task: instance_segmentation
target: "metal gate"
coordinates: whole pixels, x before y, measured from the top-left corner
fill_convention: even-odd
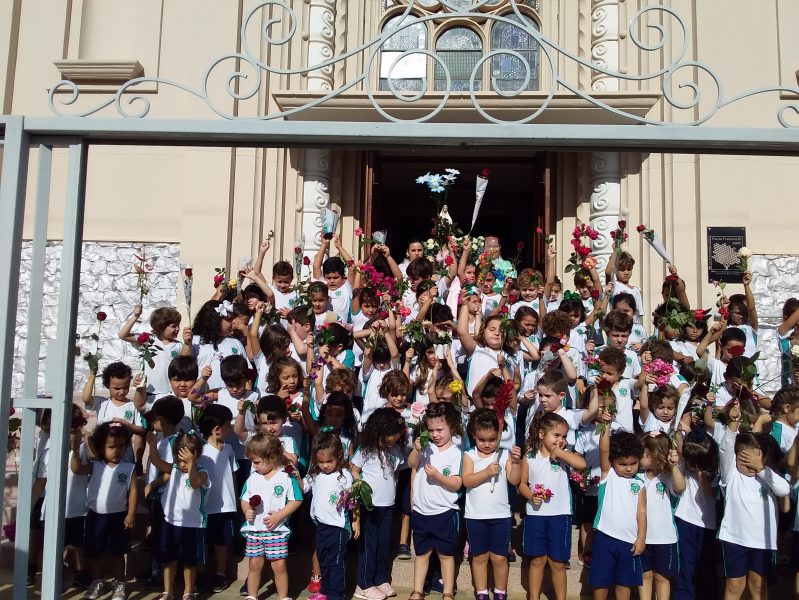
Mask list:
[[[68,148],[69,156],[64,222],[57,337],[51,349],[54,371],[47,378],[59,384],[53,399],[37,399],[39,344],[27,343],[23,398],[14,400],[16,408],[23,410],[21,455],[13,594],[15,600],[25,598],[32,477],[32,450],[36,409],[52,408],[51,450],[47,494],[42,598],[51,599],[61,596],[64,505],[74,362],[74,349],[88,147],[93,144],[116,145],[178,145],[249,147],[359,148],[446,148],[647,151],[667,153],[727,153],[784,155],[799,155],[799,129],[788,121],[799,115],[799,89],[777,85],[726,98],[721,80],[709,66],[686,59],[688,28],[675,10],[661,6],[646,7],[631,17],[628,36],[643,51],[659,50],[667,43],[663,21],[669,19],[685,40],[668,65],[644,76],[633,76],[576,55],[545,38],[537,29],[506,16],[480,14],[484,18],[514,23],[537,42],[550,83],[550,91],[530,101],[530,115],[510,122],[502,121],[482,108],[474,90],[477,72],[484,62],[503,54],[524,62],[525,57],[512,50],[495,50],[484,54],[472,73],[468,98],[484,123],[430,123],[450,98],[450,74],[447,64],[429,50],[405,50],[398,59],[420,53],[433,61],[448,84],[434,109],[421,118],[401,119],[382,108],[372,91],[373,73],[381,48],[398,31],[434,16],[424,16],[406,21],[350,52],[293,70],[281,70],[264,65],[248,47],[244,32],[251,18],[261,9],[279,10],[290,22],[290,36],[296,32],[297,17],[287,0],[260,1],[245,17],[241,32],[242,50],[212,60],[199,87],[155,78],[141,78],[124,83],[115,94],[89,110],[70,117],[61,112],[81,95],[76,85],[68,81],[59,82],[50,91],[50,105],[56,117],[0,116],[0,137],[3,155],[0,189],[0,339],[0,432],[8,428],[23,217],[27,206],[33,217],[32,273],[41,275],[44,271],[53,148]],[[238,100],[253,97],[262,73],[312,73],[359,54],[364,57],[364,69],[356,77],[296,107],[255,119],[239,119],[215,106],[205,89],[211,72],[227,58],[251,68],[256,78],[246,93],[238,89],[243,80],[241,68],[228,78],[228,92]],[[641,117],[615,107],[557,74],[557,53],[603,76],[631,80],[660,78],[663,82],[662,100],[676,110],[697,109],[702,93],[692,82],[678,85],[693,96],[689,101],[679,101],[670,91],[678,72],[693,69],[710,76],[716,99],[707,112],[681,125]],[[219,120],[163,120],[146,118],[151,102],[137,93],[134,86],[153,81],[176,87],[206,103]],[[724,108],[747,97],[768,92],[780,93],[794,102],[780,104],[774,128],[746,129],[703,125]],[[385,122],[307,122],[286,120],[294,114],[319,106],[360,85]],[[536,124],[536,119],[547,110],[560,90],[589,105],[611,113],[627,125],[568,125]],[[32,278],[27,340],[41,339],[43,277]],[[476,0],[466,8],[461,0],[439,0],[449,11],[438,19],[466,19],[492,0]],[[30,148],[38,148],[37,184],[33,199],[25,197]],[[389,92],[404,103],[416,102],[425,96],[426,89],[409,95],[394,87],[389,73]],[[113,104],[123,118],[85,118]],[[660,41],[648,44],[639,37],[641,27],[659,31]],[[284,45],[288,39],[274,39],[264,28],[262,43]],[[408,1],[402,18],[409,15],[415,0]],[[519,92],[495,92],[506,98],[515,98]],[[521,1],[509,1],[519,17]],[[0,477],[0,497],[6,480]],[[67,90],[66,101],[56,94]],[[524,85],[530,80],[529,64]]]

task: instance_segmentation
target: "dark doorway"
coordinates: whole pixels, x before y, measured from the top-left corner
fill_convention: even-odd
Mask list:
[[[420,153],[392,154],[375,152],[370,155],[368,168],[372,181],[371,189],[367,191],[367,233],[384,229],[388,231],[387,243],[398,262],[403,259],[409,239],[429,239],[437,200],[425,185],[417,184],[415,179],[427,173],[444,173],[447,167],[461,171],[456,182],[449,188],[446,201],[450,215],[464,232],[469,232],[475,201],[475,184],[477,176],[486,168],[490,169],[489,182],[472,235],[498,235],[506,258],[514,258],[518,243],[524,243],[520,264],[538,266],[541,260],[541,240],[534,235],[537,227],[543,227],[547,216],[549,173],[545,154],[492,155],[484,158],[453,155],[445,160],[439,155]]]

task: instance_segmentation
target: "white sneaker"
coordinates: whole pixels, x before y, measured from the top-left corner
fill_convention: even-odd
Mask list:
[[[83,596],[83,600],[96,600],[100,598],[103,594],[104,581],[100,579],[97,579],[92,581],[89,587]]]
[[[388,598],[397,596],[397,594],[393,587],[387,582],[376,587],[382,593]]]
[[[112,595],[110,600],[127,600],[126,583],[117,581],[114,585]]]
[[[363,600],[385,600],[386,596],[381,590],[374,586],[366,589],[366,591],[358,586],[355,587],[354,597],[359,598]]]

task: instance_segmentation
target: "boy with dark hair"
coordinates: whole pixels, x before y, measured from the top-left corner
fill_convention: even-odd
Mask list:
[[[215,568],[208,576],[208,585],[214,593],[222,592],[227,586],[226,575],[229,549],[236,538],[235,527],[238,496],[233,475],[238,468],[233,448],[226,441],[230,437],[233,414],[228,407],[218,404],[211,404],[205,408],[199,420],[198,426],[206,442],[201,453],[210,460],[209,476],[213,483],[205,499],[205,509],[207,514],[206,535],[206,544],[214,546]]]
[[[169,364],[168,374],[173,395],[182,401],[184,409],[184,416],[176,427],[177,433],[186,433],[194,428],[192,417],[192,405],[200,402],[203,397],[202,391],[206,388],[208,379],[211,377],[212,369],[210,365],[205,366],[200,374],[197,359],[193,356],[178,356]]]
[[[353,289],[352,284],[356,274],[355,269],[351,268],[352,258],[344,248],[338,235],[334,235],[332,241],[339,254],[339,257],[330,257],[325,260],[325,256],[330,251],[331,239],[322,238],[322,243],[313,261],[313,281],[320,281],[324,279],[327,286],[330,305],[341,323],[349,323],[350,317],[350,311],[353,295]],[[347,266],[351,265],[347,274]]]
[[[298,296],[297,291],[293,288],[294,272],[292,265],[288,261],[280,260],[273,265],[271,282],[267,282],[262,274],[264,258],[270,247],[269,239],[261,243],[252,272],[248,275],[259,287],[264,293],[266,297],[285,320],[289,311],[294,307]],[[286,326],[287,322],[282,323]]]

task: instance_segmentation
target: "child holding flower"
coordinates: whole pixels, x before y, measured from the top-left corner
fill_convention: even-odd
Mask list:
[[[621,294],[630,294],[634,300],[635,318],[637,322],[645,313],[641,289],[630,284],[635,263],[634,259],[628,252],[615,248],[613,253],[608,262],[605,273],[606,279],[608,283],[613,283],[613,290],[611,294],[611,298],[615,298]]]
[[[347,264],[351,264],[352,258],[344,248],[338,235],[333,235],[332,242],[339,254],[338,257],[323,258],[329,251],[331,243],[330,239],[323,237],[322,242],[313,262],[313,281],[320,281],[324,279],[327,289],[331,309],[336,315],[339,322],[344,323],[349,323],[351,306],[353,297],[353,289],[352,284],[355,277],[355,268],[350,268],[347,275]]]
[[[531,559],[529,570],[529,589],[531,598],[539,598],[543,581],[545,567],[549,565],[552,578],[552,583],[557,600],[566,600],[566,565],[570,560],[572,523],[568,468],[583,470],[587,465],[583,457],[566,449],[569,425],[564,418],[552,412],[536,414],[531,425],[527,442],[527,454],[521,465],[519,492],[527,501],[524,523],[524,555]]]

